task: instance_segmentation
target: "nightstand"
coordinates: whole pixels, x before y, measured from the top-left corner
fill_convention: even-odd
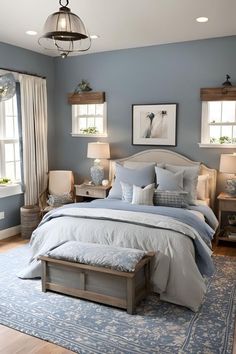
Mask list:
[[[75,185],[75,193],[76,197],[81,197],[86,200],[87,198],[96,199],[101,199],[106,198],[111,187],[111,185],[110,183],[106,186],[99,185],[99,186],[92,185],[84,183],[80,185]]]
[[[219,240],[221,240],[229,242],[236,242],[236,225],[229,225],[229,223],[227,223],[223,222],[223,212],[227,212],[231,215],[234,211],[236,215],[236,197],[233,197],[225,193],[220,193],[218,197],[217,198],[219,202],[218,221],[219,219],[219,231],[217,232],[216,239],[216,245],[218,244]]]

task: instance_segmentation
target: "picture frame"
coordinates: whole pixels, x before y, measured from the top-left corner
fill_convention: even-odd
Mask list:
[[[153,145],[176,146],[176,129],[177,103],[167,103],[163,104],[132,104],[132,145]]]

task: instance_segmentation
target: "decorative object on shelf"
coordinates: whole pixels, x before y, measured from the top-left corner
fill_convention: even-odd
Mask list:
[[[226,77],[226,81],[222,83],[222,86],[227,87],[232,86],[231,82],[229,81],[230,77],[227,73]]]
[[[228,221],[230,225],[235,225],[236,227],[236,215],[234,214],[232,215],[228,215]]]
[[[107,185],[108,187],[109,181],[110,180],[105,179],[103,180],[102,181],[102,185],[106,187]]]
[[[102,182],[104,178],[104,168],[100,163],[100,159],[109,159],[110,157],[110,148],[108,143],[96,142],[92,142],[94,143],[88,143],[87,156],[88,158],[92,158],[96,160],[94,160],[94,164],[91,168],[90,171],[92,180],[95,185],[101,185]]]
[[[10,178],[2,177],[4,178],[0,178],[0,185],[6,185],[11,184],[11,179]]]
[[[79,130],[84,134],[96,134],[98,131],[96,127],[90,127],[81,129]]]
[[[133,145],[157,145],[176,146],[176,120],[177,104],[156,104],[152,105],[132,105],[132,119],[133,123],[132,140]]]
[[[221,154],[220,161],[220,166],[219,171],[223,173],[230,174],[236,174],[236,153],[232,153],[234,154]],[[226,192],[233,196],[236,196],[236,178],[231,178],[233,179],[227,179],[226,184]]]
[[[74,91],[74,94],[76,94],[80,92],[87,92],[92,91],[92,88],[90,86],[89,82],[88,82],[84,80],[82,80],[76,87]]]
[[[89,50],[91,46],[91,40],[89,35],[83,22],[80,17],[70,11],[72,10],[66,6],[70,3],[68,0],[65,1],[66,5],[62,5],[62,0],[59,0],[60,7],[58,12],[51,14],[47,19],[44,26],[44,33],[39,39],[38,43],[47,50],[51,50],[59,52],[62,58],[65,58],[72,53],[77,53]]]
[[[5,101],[12,98],[15,94],[16,86],[15,79],[13,75],[14,74],[9,73],[1,76],[0,77],[0,102],[3,101]]]

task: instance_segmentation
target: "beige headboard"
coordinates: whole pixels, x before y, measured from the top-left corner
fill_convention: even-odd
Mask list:
[[[199,163],[189,159],[182,155],[169,150],[161,149],[151,149],[149,150],[145,150],[131,156],[116,160],[110,160],[110,174],[109,178],[111,181],[114,179],[115,171],[115,162],[118,162],[123,165],[125,161],[142,162],[146,162],[165,163],[184,166],[191,166],[196,165]],[[209,168],[203,164],[201,164],[200,173],[201,175],[208,174],[209,176],[209,190],[210,206],[214,209],[216,189],[217,170]]]

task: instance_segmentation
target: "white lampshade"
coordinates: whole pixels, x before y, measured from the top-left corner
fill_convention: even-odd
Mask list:
[[[99,142],[91,142],[93,143],[88,143],[87,153],[87,157],[89,158],[98,159],[106,159],[110,158],[110,150],[109,143]]]
[[[223,173],[234,174],[236,174],[236,153],[232,154],[221,154],[220,160],[220,164],[219,171]]]

